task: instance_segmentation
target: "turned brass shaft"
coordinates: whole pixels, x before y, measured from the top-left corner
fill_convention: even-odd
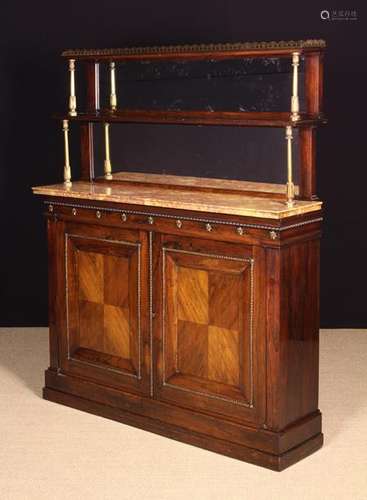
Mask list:
[[[287,152],[287,206],[290,207],[294,206],[294,188],[293,178],[292,155],[292,139],[293,141],[292,127],[287,125],[286,130]]]
[[[70,86],[69,107],[69,115],[71,116],[75,116],[77,115],[76,108],[76,103],[75,82],[75,60],[70,58],[69,62],[70,82]]]
[[[68,134],[69,130],[68,125],[68,120],[63,120],[64,145],[65,160],[64,167],[64,184],[68,187],[70,187],[72,183],[71,180],[71,171],[69,153],[69,145]]]
[[[291,107],[291,118],[294,122],[300,119],[299,111],[299,107],[298,84],[298,76],[299,60],[300,60],[298,52],[294,52],[292,56],[293,78],[292,88]]]
[[[110,62],[110,79],[111,87],[110,100],[110,104],[111,110],[115,111],[117,107],[116,85],[115,72],[115,62]]]
[[[110,180],[112,179],[112,170],[110,158],[110,152],[109,131],[109,123],[105,123],[104,125],[105,141],[105,153],[104,170],[105,179]]]

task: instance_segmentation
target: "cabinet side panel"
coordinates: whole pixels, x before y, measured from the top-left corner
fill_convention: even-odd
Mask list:
[[[276,248],[272,249],[268,248],[266,251],[266,318],[267,322],[266,331],[266,342],[267,346],[266,359],[266,419],[265,426],[271,429],[275,430],[279,429],[281,401],[282,394],[285,389],[285,382],[281,377],[285,373],[280,371],[280,363],[281,355],[280,350],[284,344],[281,340],[280,315],[280,250]]]
[[[267,411],[266,424],[268,428],[279,431],[296,421],[318,410],[319,335],[319,239],[312,239],[276,249],[267,249]]]
[[[63,239],[63,223],[52,217],[47,217],[47,223],[48,245],[48,276],[49,332],[50,368],[54,370],[58,370],[60,366],[59,341],[61,333],[65,325],[65,315],[64,290],[65,286],[64,282]]]
[[[319,337],[319,240],[316,239],[286,247],[281,253],[281,335],[284,347],[281,352],[281,369],[283,373],[283,378],[286,383],[281,414],[281,428],[319,409],[318,408]]]

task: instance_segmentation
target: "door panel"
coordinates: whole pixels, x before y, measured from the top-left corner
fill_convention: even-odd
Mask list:
[[[257,368],[259,359],[263,354],[263,343],[254,340],[260,337],[260,331],[254,332],[255,316],[259,314],[255,299],[260,283],[253,248],[240,245],[162,235],[156,243],[155,249],[160,255],[157,271],[161,277],[153,281],[162,283],[162,293],[155,305],[160,310],[155,333],[161,347],[158,354],[157,387],[157,397],[182,405],[242,420],[257,421],[263,413],[263,397],[258,390],[260,383]]]
[[[66,225],[65,244],[67,328],[62,348],[62,366],[65,371],[91,378],[100,382],[145,393],[149,391],[149,375],[148,371],[150,352],[144,352],[144,340],[149,338],[147,308],[141,306],[147,304],[148,275],[147,264],[148,260],[146,234],[140,231],[127,231],[87,225],[70,224]]]

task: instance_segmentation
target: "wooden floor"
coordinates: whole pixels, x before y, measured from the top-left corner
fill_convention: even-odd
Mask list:
[[[41,397],[44,369],[47,365],[48,355],[47,328],[2,328],[0,335],[0,500],[84,500],[88,499],[105,500],[166,500],[186,499],[195,500],[275,500],[297,500],[320,499],[365,500],[367,496],[367,330],[325,330],[321,332],[320,408],[323,413],[324,447],[318,452],[279,474],[265,469],[231,459],[108,420],[45,401]]]

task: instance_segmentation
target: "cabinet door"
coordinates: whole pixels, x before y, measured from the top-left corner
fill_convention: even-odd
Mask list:
[[[156,273],[161,274],[153,282],[162,284],[161,294],[153,293],[158,315],[155,332],[159,345],[156,396],[161,399],[194,409],[224,416],[241,421],[258,422],[264,417],[264,339],[263,316],[260,310],[266,301],[257,299],[261,293],[261,272],[262,258],[261,249],[226,243],[195,239],[178,238],[173,236],[163,236],[155,243],[155,250],[159,255]]]
[[[149,393],[149,380],[150,350],[144,351],[144,345],[148,346],[147,288],[148,274],[147,236],[145,232],[124,230],[88,225],[66,224],[65,237],[65,256],[66,328],[62,335],[61,354],[61,365],[63,370],[79,376],[90,378],[98,382],[143,393]]]

